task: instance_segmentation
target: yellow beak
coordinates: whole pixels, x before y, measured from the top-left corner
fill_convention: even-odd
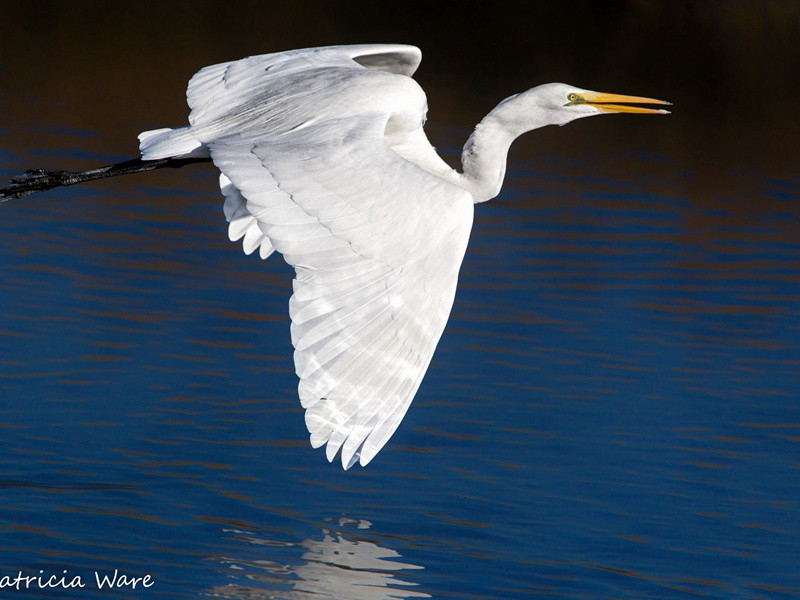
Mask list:
[[[629,104],[644,104],[671,105],[670,102],[644,97],[597,92],[586,92],[578,94],[573,103],[585,103],[595,107],[605,112],[618,113],[659,114],[669,114],[668,110],[648,108],[637,106],[632,106]]]

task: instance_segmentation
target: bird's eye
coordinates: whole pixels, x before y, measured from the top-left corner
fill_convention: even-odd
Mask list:
[[[578,99],[578,95],[575,93],[569,93],[567,99],[568,97],[568,101],[573,102],[577,100]]]

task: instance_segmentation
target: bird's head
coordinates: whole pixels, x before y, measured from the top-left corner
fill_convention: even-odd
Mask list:
[[[498,107],[500,115],[504,115],[510,124],[512,122],[523,129],[519,133],[547,125],[563,125],[576,119],[595,115],[615,113],[660,114],[669,114],[667,110],[647,107],[641,105],[670,105],[670,102],[644,97],[598,92],[578,88],[562,83],[550,83],[538,86],[504,100]]]

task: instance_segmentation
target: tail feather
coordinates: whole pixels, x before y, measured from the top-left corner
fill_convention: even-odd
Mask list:
[[[143,160],[154,160],[172,157],[209,157],[208,149],[192,135],[190,126],[175,129],[165,128],[142,132],[138,137],[140,141],[140,150]]]

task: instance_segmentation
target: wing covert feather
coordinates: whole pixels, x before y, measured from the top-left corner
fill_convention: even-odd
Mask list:
[[[468,193],[400,157],[384,143],[383,133],[396,108],[390,94],[400,95],[398,102],[408,102],[406,76],[368,71],[347,57],[348,66],[317,71],[312,63],[297,93],[307,102],[303,111],[283,111],[294,86],[279,90],[257,89],[258,102],[247,101],[244,114],[225,97],[225,89],[258,77],[269,79],[270,71],[258,64],[253,75],[246,64],[231,63],[202,70],[191,82],[189,96],[194,134],[208,147],[221,176],[230,239],[244,238],[245,252],[260,248],[263,255],[277,249],[296,270],[290,307],[292,341],[301,403],[306,408],[306,422],[314,448],[326,444],[329,461],[340,451],[343,467],[368,463],[396,430],[421,382],[450,313],[460,267],[471,228],[473,202]],[[324,107],[307,105],[316,84]],[[372,93],[375,97],[356,106],[351,100]],[[330,97],[344,104],[331,108]]]

